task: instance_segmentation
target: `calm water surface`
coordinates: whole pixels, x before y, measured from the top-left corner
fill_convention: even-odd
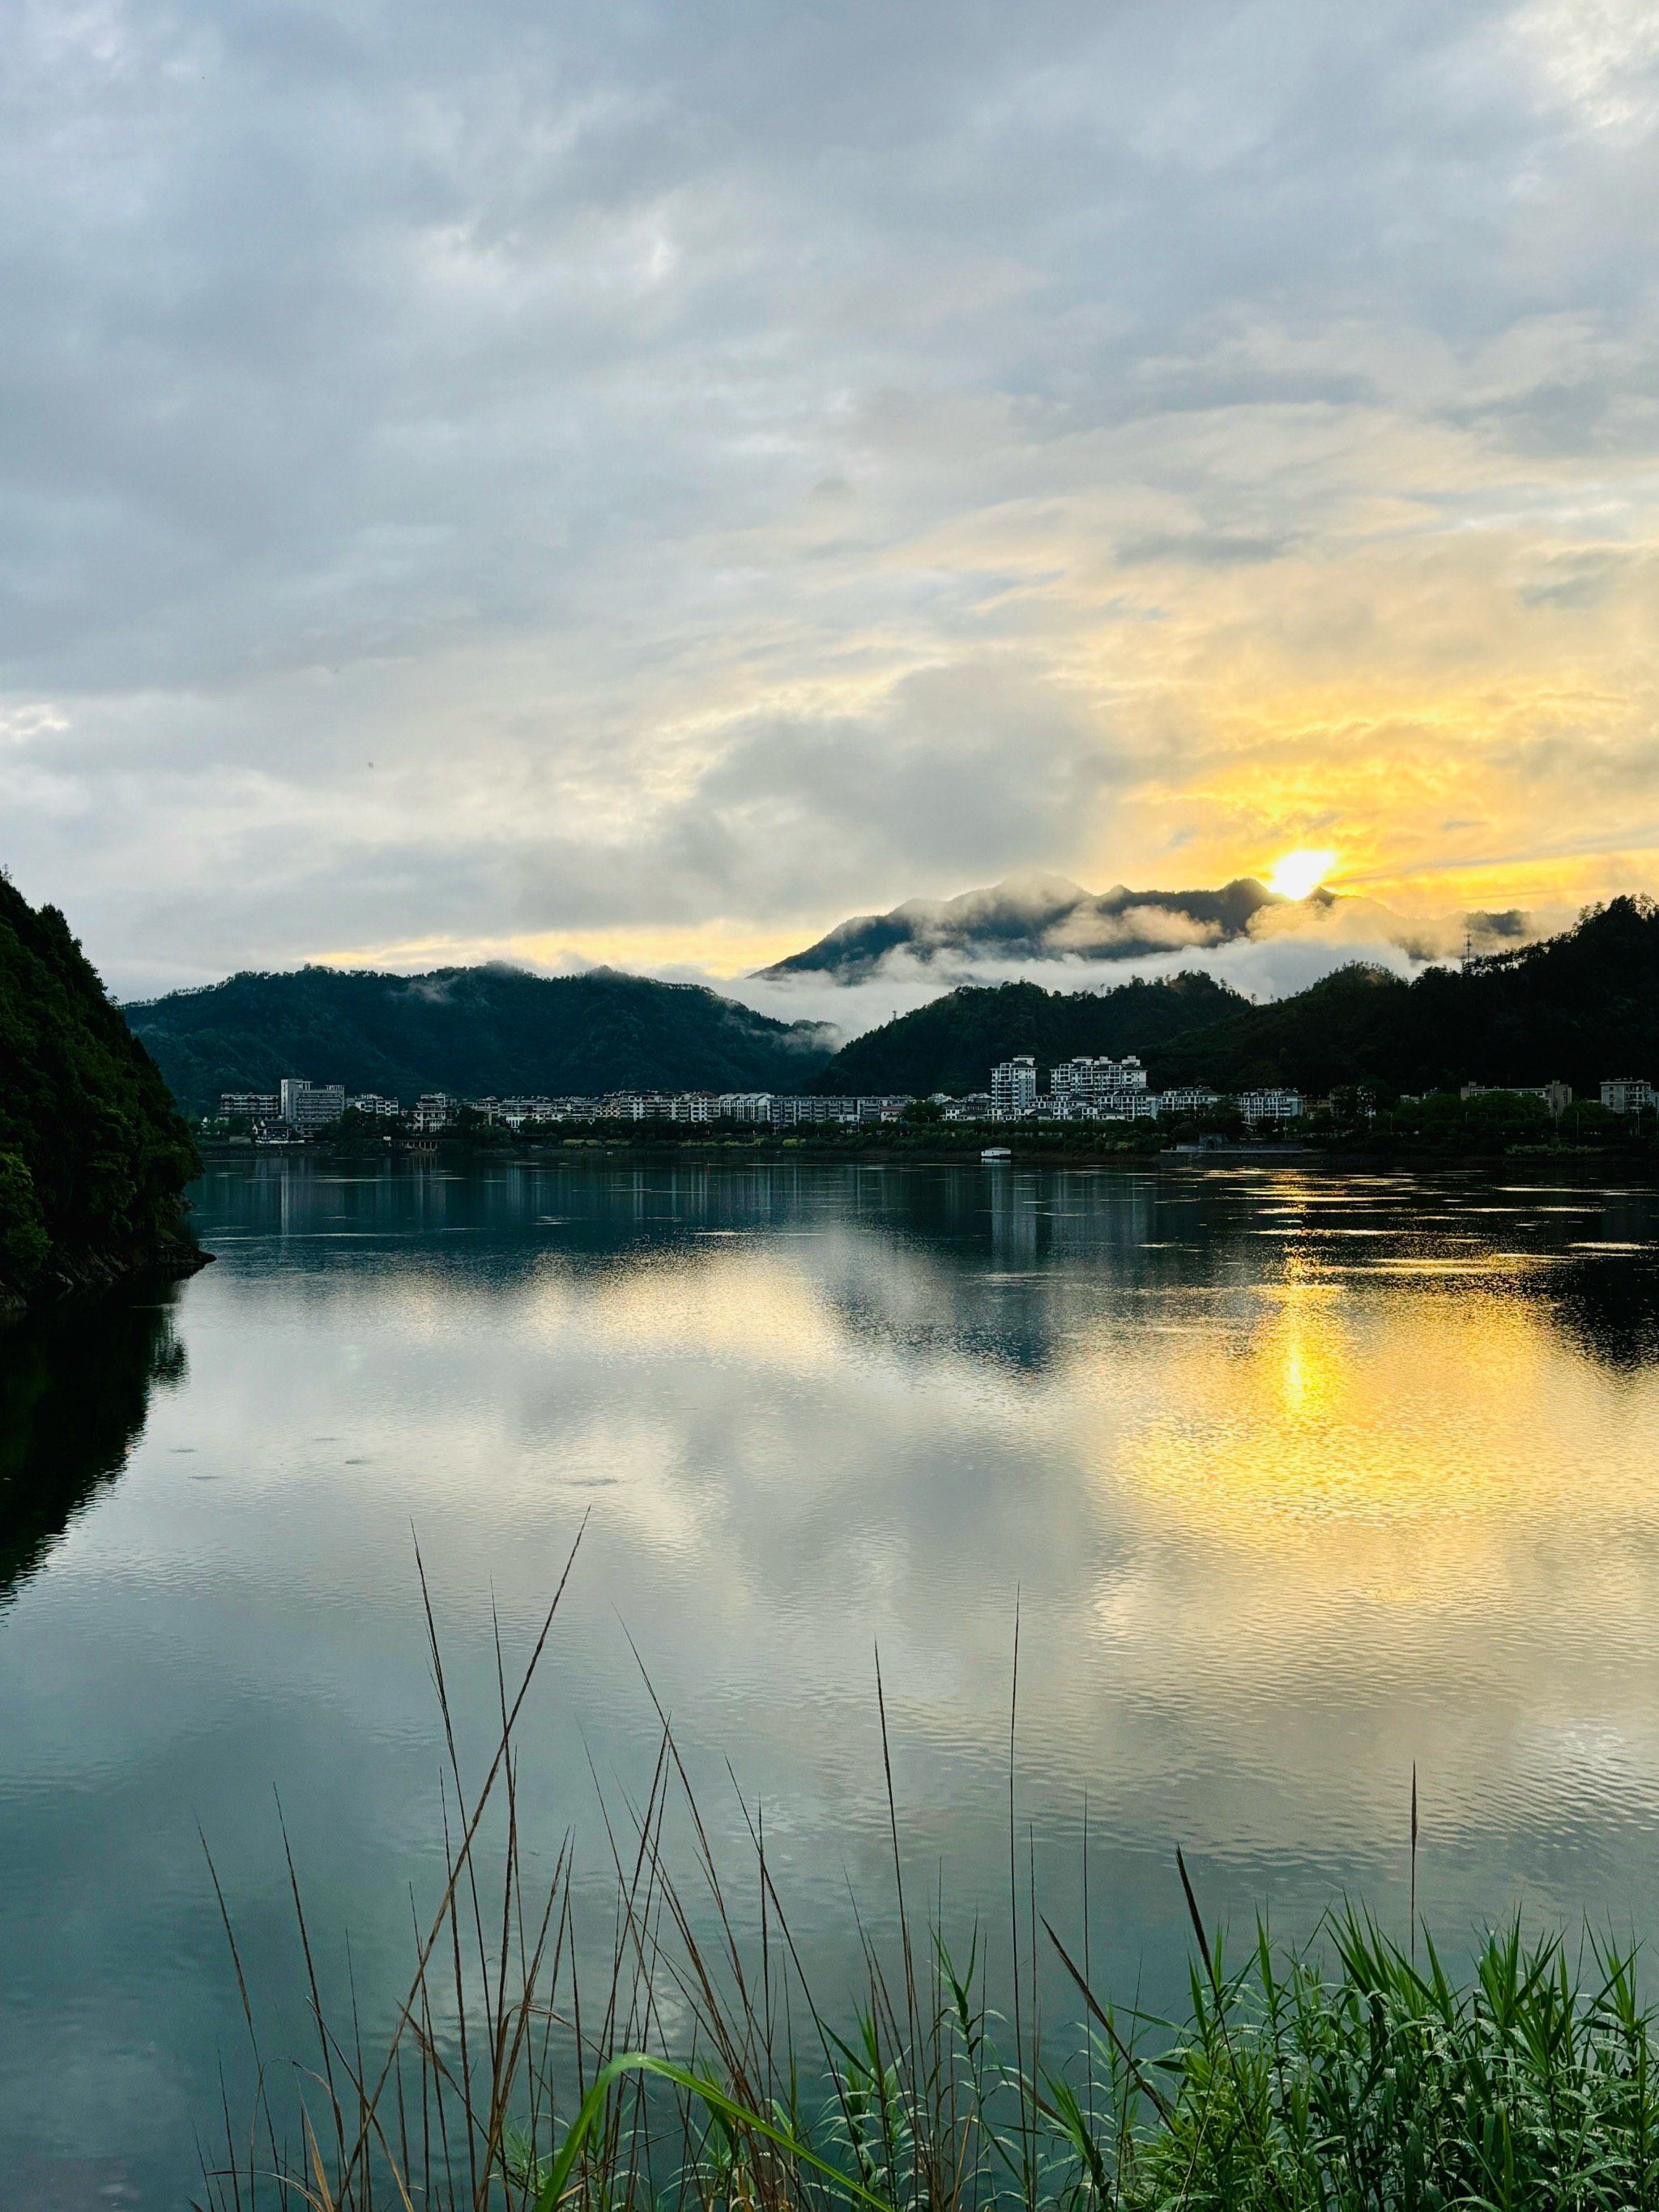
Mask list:
[[[616,1802],[649,1776],[657,1726],[641,1669],[669,1707],[719,1847],[736,1850],[743,1822],[723,1761],[763,1804],[775,1874],[821,1985],[854,1981],[846,1883],[882,1924],[888,1891],[872,1666],[879,1645],[907,1847],[962,1922],[1005,1893],[1010,1649],[1020,1607],[1019,1822],[1054,1913],[1074,1920],[1085,1798],[1099,1979],[1170,1990],[1185,1937],[1170,1854],[1182,1841],[1212,1912],[1304,1932],[1346,1891],[1402,1924],[1409,1772],[1422,1778],[1424,1905],[1453,1936],[1509,1906],[1659,1931],[1659,1202],[1540,1170],[1489,1176],[811,1166],[331,1165],[302,1158],[216,1167],[196,1194],[215,1267],[174,1293],[0,1338],[0,2172],[7,2206],[181,2205],[198,2184],[197,2130],[213,2126],[221,2057],[238,2087],[245,2041],[198,1831],[213,1850],[268,2032],[298,2050],[304,2034],[276,1811],[279,1798],[337,1989],[347,1930],[365,2014],[380,2017],[406,1960],[409,1885],[429,1892],[438,1849],[440,1733],[422,1640],[414,1542],[422,1550],[469,1744],[489,1717],[491,1608],[521,1649],[586,1516],[586,1533],[525,1741],[528,1821],[541,1848],[574,1822],[603,1918],[601,1789]]]

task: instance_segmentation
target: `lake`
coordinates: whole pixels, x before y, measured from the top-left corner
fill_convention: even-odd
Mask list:
[[[878,1936],[890,1925],[891,1866],[874,1683],[878,1649],[905,1856],[959,1928],[1006,1898],[1011,1656],[1019,1613],[1017,1827],[1054,1919],[1076,1924],[1087,1817],[1094,1978],[1121,1994],[1175,1995],[1188,1934],[1172,1852],[1182,1844],[1206,1911],[1247,1935],[1258,1908],[1298,1936],[1344,1894],[1362,1896],[1404,1936],[1411,1771],[1422,1793],[1419,1901],[1455,1950],[1482,1917],[1507,1912],[1659,1933],[1659,1202],[1650,1189],[1528,1166],[1491,1174],[1335,1173],[1290,1164],[1078,1169],[840,1164],[633,1164],[552,1152],[461,1164],[271,1157],[215,1164],[193,1195],[214,1267],[168,1291],[52,1315],[0,1339],[0,2160],[8,2208],[181,2205],[216,2119],[221,2063],[242,2096],[246,2039],[203,1847],[211,1851],[268,2040],[307,2048],[278,1802],[334,1993],[350,1964],[365,2021],[383,2021],[408,1962],[410,1887],[428,1899],[441,1854],[441,1732],[424,1641],[418,1542],[468,1758],[489,1733],[495,1618],[509,1656],[522,1654],[580,1530],[586,1529],[522,1736],[526,1828],[543,1856],[574,1825],[585,1892],[605,1911],[605,1804],[644,1790],[667,1707],[716,1849],[743,1863],[745,1798],[763,1807],[772,1873],[822,1992],[859,1981],[849,1883]]]

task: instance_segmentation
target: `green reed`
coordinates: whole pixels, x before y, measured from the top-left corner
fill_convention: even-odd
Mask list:
[[[1328,1917],[1315,1949],[1284,1950],[1260,1929],[1247,1955],[1231,1966],[1176,1856],[1194,1936],[1187,2011],[1174,2022],[1110,2003],[1018,1879],[1011,1808],[1008,1953],[998,1978],[1019,2001],[993,2010],[981,1935],[954,1954],[935,1917],[908,1909],[890,1768],[886,1772],[898,1930],[886,1956],[860,1925],[864,1996],[849,2017],[835,2019],[815,1999],[769,1869],[762,1826],[750,1822],[759,1924],[744,1934],[665,1720],[648,1796],[622,1832],[607,1822],[617,1893],[609,1966],[597,1978],[578,1973],[570,1848],[532,1893],[521,1852],[514,1729],[557,1610],[557,1595],[515,1690],[500,1668],[500,1734],[483,1779],[465,1794],[438,1640],[427,1617],[456,1809],[441,1898],[413,1936],[410,1981],[389,2032],[371,2054],[359,2025],[325,2017],[299,1881],[289,1865],[317,2041],[313,2060],[278,2069],[262,2063],[252,2119],[225,2119],[204,2183],[212,2212],[307,2203],[319,2212],[1080,2212],[1188,2207],[1252,2212],[1441,2212],[1441,2208],[1659,2208],[1659,2124],[1654,2014],[1639,1998],[1632,1954],[1588,1938],[1575,1960],[1558,1937],[1526,1941],[1517,1921],[1485,1937],[1467,1978],[1453,1978],[1425,1933],[1423,1966],[1356,1910]],[[1040,1946],[1073,1991],[1080,2026],[1055,2052],[1038,2005]],[[672,1865],[665,1838],[672,1808],[690,1839]],[[254,2015],[227,1917],[250,2037]]]

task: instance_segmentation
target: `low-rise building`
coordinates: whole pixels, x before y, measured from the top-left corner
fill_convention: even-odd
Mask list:
[[[1459,1097],[1464,1103],[1499,1091],[1506,1091],[1517,1097],[1536,1097],[1543,1100],[1550,1115],[1558,1119],[1572,1103],[1574,1095],[1571,1085],[1556,1079],[1547,1083],[1533,1085],[1486,1085],[1471,1082],[1460,1086]]]
[[[769,1122],[772,1117],[773,1093],[726,1093],[719,1096],[715,1103],[719,1118],[744,1124],[763,1124]]]
[[[1279,1088],[1263,1088],[1239,1094],[1237,1103],[1240,1113],[1246,1123],[1253,1126],[1266,1122],[1281,1121],[1300,1117],[1304,1109],[1302,1096],[1296,1091]]]
[[[857,1123],[859,1117],[859,1100],[854,1097],[824,1096],[775,1096],[772,1102],[772,1123],[775,1127]]]
[[[458,1102],[448,1094],[436,1092],[422,1095],[416,1101],[410,1118],[415,1133],[419,1135],[435,1135],[448,1125],[453,1115]]]
[[[941,1109],[944,1121],[954,1122],[975,1122],[990,1119],[992,1115],[992,1100],[989,1092],[970,1094],[943,1103]]]
[[[1160,1096],[1160,1112],[1166,1116],[1182,1116],[1200,1115],[1213,1111],[1220,1103],[1218,1094],[1203,1085],[1173,1086]]]
[[[257,1122],[277,1120],[280,1115],[280,1095],[246,1091],[222,1093],[218,1111],[222,1117],[231,1120],[246,1120]]]
[[[1656,1093],[1651,1084],[1644,1079],[1626,1078],[1604,1079],[1601,1085],[1601,1103],[1609,1110],[1619,1115],[1638,1113],[1653,1109],[1656,1104]]]
[[[394,1097],[371,1092],[349,1096],[346,1103],[349,1109],[368,1118],[381,1119],[396,1119],[401,1115],[402,1109],[399,1102]]]
[[[606,1095],[600,1102],[599,1119],[636,1122],[668,1119],[672,1103],[668,1095],[655,1091],[621,1091]]]

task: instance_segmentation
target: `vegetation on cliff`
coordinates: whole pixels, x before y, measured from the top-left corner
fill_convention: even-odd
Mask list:
[[[198,1166],[194,1146],[157,1067],[130,1030],[56,908],[31,908],[8,879],[0,874],[0,1304],[26,1295],[46,1281],[94,1278],[141,1264],[176,1245],[184,1185]]]

